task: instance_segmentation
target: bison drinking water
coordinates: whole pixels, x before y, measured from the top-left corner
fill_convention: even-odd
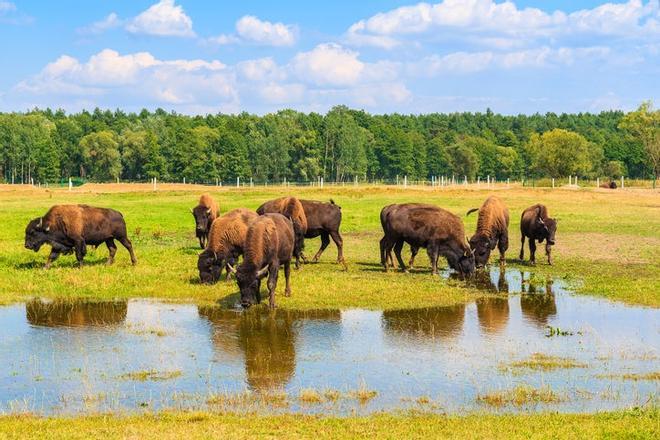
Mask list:
[[[244,249],[243,263],[235,270],[230,265],[230,270],[235,271],[241,297],[241,305],[245,308],[261,302],[260,290],[260,280],[268,275],[269,304],[271,309],[275,307],[275,291],[280,266],[284,266],[284,270],[286,281],[285,295],[289,297],[291,292],[290,283],[290,267],[295,241],[293,224],[290,219],[280,214],[264,214],[251,222],[248,228]]]
[[[505,264],[505,253],[508,248],[508,236],[509,214],[508,209],[498,197],[494,196],[489,196],[480,208],[475,208],[468,211],[467,215],[475,211],[479,211],[477,226],[476,231],[469,242],[471,248],[474,252],[476,267],[484,267],[488,262],[491,251],[497,246],[500,253],[500,264]]]
[[[424,204],[402,204],[400,205],[391,205],[385,208],[382,220],[384,232],[384,236],[380,241],[381,261],[386,271],[388,267],[388,256],[393,247],[400,268],[405,271],[406,267],[401,257],[401,252],[404,242],[408,243],[413,248],[426,248],[431,261],[433,274],[437,274],[437,260],[440,255],[445,256],[451,268],[463,274],[471,274],[474,270],[474,257],[465,240],[464,226],[459,217],[436,206]]]
[[[215,200],[208,194],[203,194],[200,198],[198,205],[194,208],[191,211],[195,219],[196,227],[196,237],[198,238],[200,246],[203,250],[205,248],[208,242],[208,236],[213,222],[219,215],[219,209]]]
[[[201,283],[215,283],[220,277],[223,267],[227,266],[227,276],[229,277],[229,266],[235,266],[237,258],[242,255],[249,222],[258,217],[258,214],[250,210],[244,208],[240,208],[231,211],[213,221],[209,235],[207,248],[199,255],[198,262],[198,267]]]
[[[548,211],[545,205],[540,204],[536,204],[524,210],[521,217],[520,230],[521,228],[521,243],[520,260],[524,260],[524,249],[525,237],[529,237],[530,261],[531,264],[535,264],[535,257],[536,245],[535,240],[541,243],[546,239],[546,244],[545,248],[548,262],[548,264],[552,265],[551,254],[551,246],[555,244],[555,235],[557,227],[557,220],[549,217]]]
[[[109,250],[109,257],[106,264],[112,264],[117,250],[114,240],[118,240],[130,253],[132,264],[136,264],[137,262],[131,243],[127,236],[126,224],[121,213],[112,209],[98,208],[85,205],[55,205],[43,217],[32,220],[27,226],[25,234],[25,247],[37,252],[43,244],[50,244],[52,249],[44,268],[48,269],[61,253],[67,254],[73,251],[81,267],[86,251],[86,245],[97,246],[105,242]]]
[[[299,268],[301,259],[305,260],[303,255],[304,243],[304,239],[308,231],[308,220],[302,204],[300,200],[294,197],[284,197],[272,200],[263,204],[257,210],[257,214],[262,215],[268,213],[278,213],[290,219],[293,224],[295,236],[295,241],[293,254],[296,258],[296,268]]]

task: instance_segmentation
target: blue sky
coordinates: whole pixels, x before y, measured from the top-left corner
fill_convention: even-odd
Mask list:
[[[426,3],[392,0],[312,2],[161,0],[139,1],[43,1],[0,0],[0,111],[20,111],[35,107],[62,108],[70,112],[97,107],[131,111],[157,107],[189,114],[247,111],[262,114],[284,108],[324,112],[334,105],[342,104],[376,113],[413,113],[493,110],[501,113],[568,112],[632,109],[645,99],[659,100],[660,87],[660,0],[599,1],[485,0],[447,0]]]

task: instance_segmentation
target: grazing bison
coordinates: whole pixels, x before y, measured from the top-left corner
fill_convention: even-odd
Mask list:
[[[404,206],[399,204],[393,204],[385,206],[381,211],[380,216],[381,225],[383,230],[384,236],[381,240],[381,253],[383,249],[382,244],[385,239],[386,241],[387,231],[387,224],[386,220],[389,213],[396,211],[399,207]],[[411,245],[411,256],[408,264],[408,268],[411,269],[413,268],[414,260],[418,252],[419,248]],[[389,266],[395,267],[395,263],[392,256],[391,248],[385,251],[386,255],[385,256],[386,261]],[[387,271],[387,266],[385,268]]]
[[[229,278],[229,266],[234,266],[238,257],[242,255],[249,222],[258,217],[256,213],[243,207],[228,212],[214,221],[209,234],[207,247],[198,257],[198,267],[201,283],[214,283],[220,278],[223,267],[227,267],[227,278]]]
[[[494,196],[489,196],[480,208],[475,208],[468,211],[467,215],[475,211],[479,211],[477,226],[475,233],[469,241],[470,246],[474,253],[477,268],[483,267],[488,263],[491,251],[497,246],[500,253],[500,264],[505,264],[505,253],[508,248],[508,236],[509,214],[508,209],[498,197]]]
[[[275,291],[280,266],[284,266],[284,270],[286,281],[285,295],[289,297],[291,292],[290,283],[290,267],[295,241],[295,235],[292,221],[280,214],[265,214],[252,221],[248,228],[244,249],[243,261],[236,271],[231,265],[230,270],[235,271],[241,297],[241,305],[245,308],[261,302],[260,289],[260,280],[268,274],[269,305],[271,309],[275,307]]]
[[[196,227],[196,237],[198,238],[200,246],[203,250],[205,248],[208,242],[208,236],[213,222],[219,215],[219,208],[215,200],[208,194],[203,194],[200,198],[198,205],[194,208],[191,211],[195,219]]]
[[[617,187],[617,185],[615,181],[611,181],[609,182],[605,182],[600,184],[600,188],[609,189],[616,189]]]
[[[388,267],[387,258],[393,247],[398,262],[401,269],[406,271],[406,267],[401,258],[401,250],[405,241],[413,248],[426,248],[431,261],[433,274],[437,274],[437,260],[440,255],[445,256],[451,268],[463,274],[471,274],[474,270],[474,257],[465,240],[464,226],[459,217],[436,206],[424,204],[403,204],[399,205],[391,205],[384,216],[383,222],[384,236],[380,241],[381,262],[387,272]]]
[[[535,254],[536,248],[535,239],[540,243],[546,240],[545,250],[547,256],[548,264],[552,265],[551,254],[551,248],[555,243],[555,235],[557,227],[557,220],[549,217],[548,211],[545,205],[540,204],[536,204],[524,210],[521,217],[520,230],[521,228],[521,243],[520,260],[524,260],[524,249],[525,237],[529,237],[530,261],[531,264],[535,264]]]
[[[25,232],[25,247],[36,252],[46,243],[50,244],[52,249],[44,268],[48,269],[61,253],[67,254],[74,251],[80,267],[81,266],[86,252],[86,245],[97,246],[105,242],[109,250],[108,265],[112,264],[117,250],[114,240],[118,240],[129,252],[133,266],[137,261],[131,243],[127,236],[126,224],[121,213],[112,209],[98,208],[85,205],[55,205],[42,217],[30,221]]]
[[[294,197],[284,197],[272,200],[263,204],[257,210],[257,214],[262,215],[269,213],[278,213],[283,215],[291,220],[293,224],[295,236],[295,242],[293,254],[296,258],[296,268],[299,268],[301,259],[304,261],[303,251],[304,247],[304,239],[307,233],[308,227],[308,222],[306,214],[302,204],[300,200]]]

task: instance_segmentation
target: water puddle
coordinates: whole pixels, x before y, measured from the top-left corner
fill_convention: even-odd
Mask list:
[[[517,411],[521,410],[594,411],[641,405],[658,398],[660,362],[660,310],[630,306],[568,293],[560,281],[537,282],[531,274],[495,268],[472,282],[498,294],[456,307],[378,312],[361,310],[298,312],[278,310],[273,314],[257,307],[247,312],[191,305],[176,305],[140,300],[95,303],[34,301],[0,308],[0,411],[60,414],[100,411],[134,411],[170,408],[211,408],[218,406],[262,405],[270,411],[292,411],[347,414],[409,407],[442,412],[473,410]],[[506,400],[506,394],[521,389],[550,391],[557,399]],[[260,400],[253,396],[271,396]]]

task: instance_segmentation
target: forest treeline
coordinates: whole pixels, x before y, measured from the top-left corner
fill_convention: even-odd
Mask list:
[[[491,112],[413,115],[375,115],[341,106],[335,107],[325,115],[287,110],[261,116],[251,114],[188,116],[160,110],[131,113],[96,110],[70,114],[61,111],[37,110],[24,113],[0,113],[0,181],[17,183],[58,182],[72,177],[93,181],[133,180],[147,181],[154,177],[162,181],[210,182],[252,178],[256,182],[271,181],[312,181],[323,176],[326,181],[379,180],[389,181],[403,175],[412,180],[426,180],[434,176],[466,176],[470,179],[489,175],[498,179],[569,176],[650,178],[658,174],[659,112],[647,101],[636,112],[609,111],[596,114],[544,114],[505,116]]]

